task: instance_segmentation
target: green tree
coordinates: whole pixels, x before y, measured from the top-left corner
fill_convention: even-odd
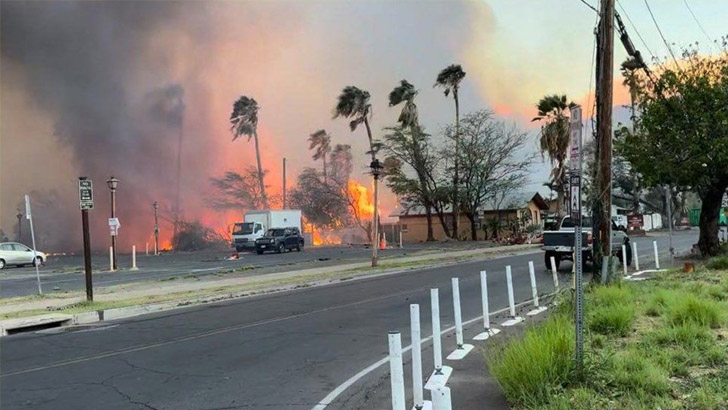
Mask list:
[[[242,136],[247,136],[249,142],[254,137],[257,166],[257,174],[259,189],[262,197],[263,207],[268,209],[268,199],[266,193],[264,181],[264,173],[261,162],[258,134],[257,135],[258,115],[259,107],[255,99],[243,95],[239,99],[234,102],[232,112],[230,116],[231,129],[233,136],[233,141]]]
[[[638,81],[638,93],[637,106],[640,114],[639,127],[634,131],[624,127],[620,128],[625,138],[617,145],[620,151],[643,177],[647,186],[662,186],[667,185],[695,192],[702,201],[698,247],[703,255],[714,255],[719,254],[718,221],[722,198],[728,187],[728,111],[726,104],[728,100],[728,53],[707,57],[699,56],[695,49],[684,51],[680,67],[662,66],[660,71],[648,79],[641,75]]]
[[[550,181],[557,194],[557,212],[561,214],[561,206],[564,200],[564,189],[566,181],[566,160],[570,139],[570,126],[567,110],[575,106],[574,102],[568,102],[566,95],[553,95],[544,96],[537,104],[538,114],[532,121],[541,121],[541,128],[539,138],[540,153],[548,155],[552,166]]]
[[[455,103],[455,132],[454,136],[455,142],[455,152],[452,193],[453,222],[452,227],[453,238],[458,239],[459,200],[459,157],[460,147],[459,138],[460,134],[459,125],[459,93],[460,83],[464,78],[466,74],[460,65],[452,64],[441,71],[438,75],[434,86],[443,88],[446,98],[451,92]]]
[[[336,106],[333,111],[333,119],[342,117],[350,120],[349,125],[352,132],[356,130],[360,124],[364,123],[366,130],[370,148],[367,153],[371,156],[372,164],[378,163],[376,156],[377,152],[381,145],[379,142],[374,140],[369,122],[372,114],[372,109],[370,101],[370,93],[355,86],[346,86],[338,97]],[[374,174],[374,214],[373,218],[374,232],[374,236],[369,235],[369,241],[373,243],[378,239],[378,227],[379,223],[378,206],[378,176]],[[376,256],[372,257],[372,266],[376,266]]]
[[[323,174],[324,182],[327,182],[327,156],[331,151],[330,140],[331,142],[331,137],[324,129],[320,129],[309,136],[309,143],[310,141],[309,150],[315,150],[312,158],[315,160],[322,160],[323,164]]]
[[[384,138],[389,144],[388,148],[389,153],[410,165],[417,177],[417,186],[413,191],[418,193],[417,197],[425,210],[427,225],[427,241],[435,241],[432,223],[432,204],[429,186],[427,182],[426,168],[427,164],[424,151],[428,143],[428,139],[424,136],[420,127],[418,109],[414,99],[418,92],[412,84],[403,79],[400,84],[389,93],[389,104],[391,108],[404,103],[398,119],[401,129],[391,129],[393,133]],[[407,179],[403,173],[401,167],[397,167],[398,172],[390,177],[388,186],[394,183],[403,196],[405,194],[402,188],[409,187],[409,183],[402,184],[402,180],[398,178],[400,176]],[[410,134],[404,133],[402,129],[410,129]]]

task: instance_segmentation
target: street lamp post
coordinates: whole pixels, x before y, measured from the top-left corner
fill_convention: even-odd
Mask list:
[[[372,248],[372,267],[377,267],[377,253],[379,238],[379,228],[378,201],[378,180],[381,174],[382,166],[378,159],[375,158],[370,164],[371,172],[374,178],[374,220]]]
[[[18,213],[16,216],[18,220],[18,226],[17,241],[18,243],[22,243],[22,220],[23,214],[19,212]]]
[[[111,192],[111,218],[115,218],[116,210],[116,188],[117,190],[119,180],[112,176],[106,181],[109,188]],[[112,253],[112,258],[113,262],[112,269],[117,271],[117,263],[116,240],[116,236],[112,233],[111,237]]]
[[[154,239],[155,243],[154,248],[154,252],[155,256],[157,256],[159,251],[159,240],[158,242],[159,236],[158,213],[158,203],[156,200],[153,204],[154,214]]]

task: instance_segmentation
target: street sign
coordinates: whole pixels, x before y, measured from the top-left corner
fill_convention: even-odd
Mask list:
[[[582,143],[581,138],[582,133],[581,128],[581,106],[577,106],[570,109],[571,118],[570,137],[570,168],[572,173],[576,171],[581,172],[581,147]]]
[[[80,209],[82,210],[93,209],[93,192],[92,181],[88,179],[79,179],[79,193]]]
[[[570,177],[570,206],[569,208],[572,220],[576,220],[580,218],[582,214],[581,203],[581,194],[580,190],[581,186],[580,176],[576,175]]]
[[[111,236],[116,236],[118,235],[118,231],[120,227],[121,226],[118,218],[114,217],[115,218],[110,218],[109,217],[108,222],[110,229]]]

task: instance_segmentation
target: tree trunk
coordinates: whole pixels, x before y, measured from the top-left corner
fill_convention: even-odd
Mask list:
[[[259,148],[259,142],[258,140],[257,129],[254,133],[254,137],[256,156],[258,171],[258,175],[259,187],[263,204],[264,209],[268,209],[268,203],[265,188],[263,176],[263,172]]]
[[[718,238],[718,224],[722,198],[726,188],[726,184],[722,184],[718,187],[714,187],[702,193],[700,197],[702,201],[701,212],[699,222],[699,235],[698,248],[703,256],[714,256],[718,254],[720,250],[720,246]]]
[[[447,237],[451,237],[451,232],[445,219],[446,219],[444,215],[444,210],[440,207],[435,207],[436,212],[444,232]]]
[[[427,222],[427,240],[428,242],[433,241],[435,241],[432,222],[432,207],[429,203],[425,205],[426,216]]]
[[[324,182],[327,186],[328,185],[327,176],[327,167],[326,158],[326,154],[324,151],[324,154],[322,158],[323,160],[323,172]]]
[[[467,213],[467,218],[468,218],[470,222],[471,232],[471,238],[473,241],[477,241],[477,234],[475,218],[475,214],[473,213]]]
[[[456,130],[455,135],[455,153],[454,166],[453,189],[453,239],[459,239],[458,234],[459,204],[459,154],[460,148],[459,139],[459,101],[457,87],[453,91],[453,95],[455,103],[456,118],[455,127]]]

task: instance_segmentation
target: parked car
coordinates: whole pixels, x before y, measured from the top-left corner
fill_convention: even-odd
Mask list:
[[[25,245],[15,242],[5,242],[0,244],[0,269],[4,269],[5,267],[10,265],[19,266],[33,265],[35,261],[39,266],[46,261],[47,257],[45,253],[38,251],[35,252],[35,257],[32,249]]]
[[[256,240],[255,243],[255,247],[257,254],[261,255],[266,251],[275,251],[278,253],[282,253],[288,250],[296,249],[297,251],[301,251],[304,246],[304,240],[298,228],[296,227],[290,227],[288,228],[272,228],[267,231],[265,236]]]
[[[575,229],[575,222],[568,216],[562,219],[557,229],[543,232],[543,247],[545,265],[549,271],[551,268],[551,257],[553,257],[557,270],[563,260],[573,260]],[[612,219],[612,254],[618,257],[621,264],[622,260],[622,245],[625,245],[626,253],[625,257],[628,267],[632,263],[632,250],[629,239],[626,233],[618,228]],[[582,253],[584,262],[591,262],[594,260],[593,256],[592,223],[591,218],[584,216],[582,220]]]

